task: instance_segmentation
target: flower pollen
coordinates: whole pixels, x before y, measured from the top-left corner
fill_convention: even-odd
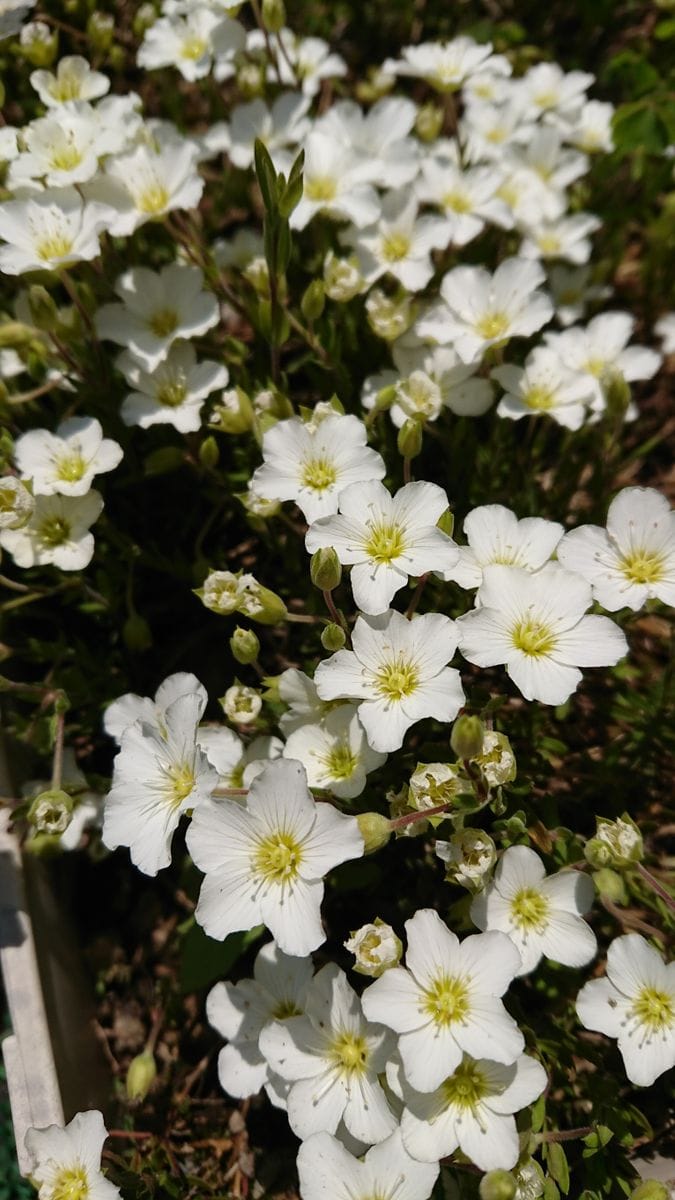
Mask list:
[[[183,403],[187,394],[187,387],[184,375],[181,372],[173,381],[163,384],[158,390],[156,394],[156,399],[158,403],[164,406],[173,408],[177,407]]]
[[[550,906],[548,899],[539,891],[530,887],[525,887],[518,890],[510,902],[510,908],[511,918],[514,924],[524,931],[531,930],[540,930],[545,927]]]
[[[71,253],[73,245],[73,239],[69,237],[63,232],[55,232],[39,239],[36,244],[36,251],[39,257],[44,261],[63,258],[67,256]]]
[[[283,884],[296,878],[303,855],[300,843],[289,833],[281,831],[260,840],[254,856],[254,866],[257,873],[265,882]]]
[[[630,1011],[630,1015],[653,1034],[661,1032],[675,1025],[675,999],[672,994],[650,986],[646,986],[641,989]]]
[[[194,771],[191,765],[184,762],[170,767],[166,772],[169,780],[168,797],[172,807],[176,807],[184,801],[194,788],[196,780]]]
[[[334,485],[337,479],[337,472],[334,464],[325,457],[307,458],[303,463],[301,471],[301,482],[302,486],[321,493]]]
[[[39,533],[41,542],[46,546],[55,547],[64,543],[68,538],[70,534],[70,524],[63,516],[53,516],[48,518],[41,524]]]
[[[153,334],[159,338],[163,338],[168,336],[176,330],[178,323],[178,316],[175,310],[170,308],[164,308],[156,311],[152,316],[148,322],[149,327]]]
[[[469,1012],[469,992],[466,982],[460,978],[443,975],[438,977],[430,988],[425,989],[424,1009],[438,1025],[445,1026],[464,1021]]]
[[[81,479],[86,469],[86,463],[82,456],[79,452],[75,452],[62,456],[56,463],[58,479],[64,482],[76,482]]]
[[[515,648],[532,657],[538,658],[551,654],[556,645],[556,639],[550,628],[543,622],[530,617],[517,622],[511,631],[512,642]]]
[[[648,549],[643,546],[631,551],[622,557],[620,565],[623,573],[630,582],[636,584],[651,584],[659,582],[664,578],[665,570],[665,563],[664,556],[657,551]]]
[[[468,1058],[461,1063],[452,1076],[448,1077],[441,1086],[442,1094],[447,1106],[451,1105],[468,1110],[473,1110],[477,1104],[489,1091],[484,1075],[472,1059]]]
[[[347,742],[342,742],[334,746],[322,760],[332,780],[345,780],[351,778],[358,763],[358,756],[353,753]]]
[[[401,527],[393,523],[382,522],[370,524],[370,535],[364,547],[368,557],[378,563],[388,563],[401,555],[405,548],[405,541]]]
[[[389,701],[399,701],[413,693],[419,685],[419,675],[417,669],[413,663],[400,656],[392,662],[380,668],[376,675],[376,686],[381,695]]]
[[[319,202],[327,202],[335,199],[337,192],[337,181],[329,176],[316,176],[305,181],[304,192],[308,199]]]
[[[406,257],[410,250],[411,246],[410,238],[402,232],[394,231],[382,238],[382,245],[381,249],[383,258],[389,262],[395,262],[400,261]]]
[[[156,180],[138,192],[136,196],[136,206],[139,211],[150,215],[163,213],[169,204],[170,196],[166,187]]]
[[[67,144],[53,151],[50,160],[50,167],[55,170],[68,171],[73,169],[81,163],[82,159],[82,154],[77,147],[71,144]]]
[[[86,1200],[90,1193],[86,1170],[82,1167],[73,1167],[61,1171],[56,1178],[49,1194],[49,1200]]]
[[[369,1055],[366,1039],[350,1031],[345,1031],[337,1036],[333,1042],[330,1051],[331,1057],[336,1067],[344,1074],[350,1075],[361,1074],[367,1072]]]
[[[501,337],[507,333],[509,326],[509,319],[506,313],[498,311],[486,313],[477,321],[475,327],[477,332],[483,337],[487,339],[496,339]]]
[[[207,49],[207,43],[204,38],[194,35],[185,38],[181,44],[180,53],[181,57],[193,61],[195,61],[202,57]]]

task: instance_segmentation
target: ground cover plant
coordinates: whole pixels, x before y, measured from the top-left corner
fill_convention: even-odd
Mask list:
[[[675,1061],[672,863],[674,487],[670,393],[675,355],[673,38],[671,6],[393,3],[282,4],[280,0],[24,4],[0,4],[1,129],[0,504],[3,718],[18,794],[4,798],[27,852],[43,859],[65,916],[80,940],[110,1085],[98,1108],[68,1112],[66,1126],[28,1131],[31,1179],[42,1200],[274,1196],[352,1200],[665,1199],[663,1184],[639,1182],[636,1159],[673,1155],[672,1072]]]

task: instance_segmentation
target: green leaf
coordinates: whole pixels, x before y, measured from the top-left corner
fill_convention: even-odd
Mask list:
[[[254,154],[256,175],[265,207],[268,212],[274,212],[277,204],[276,191],[276,182],[277,174],[267,148],[260,139],[255,139]]]
[[[221,942],[208,937],[200,926],[195,923],[191,925],[183,939],[179,980],[180,991],[184,993],[202,989],[223,978],[247,948],[261,936],[264,927],[260,926],[248,931],[231,934]]]
[[[566,1196],[569,1191],[569,1186],[570,1182],[568,1165],[566,1155],[562,1145],[558,1142],[551,1142],[547,1144],[546,1155],[548,1170],[550,1175],[556,1182]]]
[[[653,31],[653,36],[658,40],[666,40],[675,37],[675,18],[669,18],[662,21],[658,22]]]
[[[636,103],[621,106],[616,112],[613,123],[614,135],[618,151],[626,152],[639,149],[644,152],[661,153],[665,148],[667,141],[665,129],[655,110],[648,101],[641,101]]]
[[[539,1132],[543,1126],[546,1110],[546,1099],[543,1094],[531,1107],[531,1127],[534,1132]]]
[[[543,1196],[544,1200],[560,1200],[560,1193],[558,1188],[552,1178],[547,1177],[544,1184]]]
[[[283,218],[279,223],[277,244],[276,263],[277,273],[281,275],[285,274],[291,257],[292,244],[289,226],[284,214],[282,214]]]

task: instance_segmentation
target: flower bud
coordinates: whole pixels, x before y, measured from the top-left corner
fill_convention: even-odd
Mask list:
[[[248,725],[255,721],[262,709],[262,698],[256,689],[235,682],[225,693],[220,702],[227,717],[232,723],[240,725]]]
[[[446,880],[460,885],[472,891],[484,887],[496,861],[497,855],[495,843],[487,833],[479,829],[466,828],[455,833],[448,842],[437,840],[435,850],[439,858],[446,863]]]
[[[133,651],[142,652],[150,648],[153,643],[152,632],[148,623],[143,617],[136,613],[132,613],[125,621],[122,632],[122,637],[127,648]]]
[[[0,349],[5,348],[17,348],[30,343],[34,336],[34,329],[30,326],[21,322],[12,320],[8,320],[0,324]]]
[[[218,464],[220,455],[218,445],[216,440],[212,435],[208,435],[201,443],[199,449],[199,461],[206,469],[214,469]]]
[[[669,1200],[672,1194],[669,1188],[663,1183],[654,1179],[649,1179],[644,1181],[640,1184],[631,1192],[629,1200]]]
[[[479,1191],[480,1200],[514,1200],[517,1188],[516,1182],[512,1174],[506,1170],[498,1169],[489,1172],[480,1180]]]
[[[479,754],[473,757],[473,761],[480,769],[484,779],[491,788],[503,785],[514,780],[517,774],[516,760],[511,747],[509,740],[505,734],[492,730],[486,730],[484,734],[482,750]]]
[[[459,765],[443,762],[426,764],[418,763],[409,783],[407,800],[409,808],[421,810],[450,802],[467,787],[460,775]],[[445,819],[441,813],[438,819]]]
[[[245,594],[248,581],[253,580],[253,576],[237,574],[230,571],[214,571],[209,573],[201,588],[195,589],[195,594],[199,596],[205,607],[222,615],[228,615],[238,610],[240,604]]]
[[[378,917],[372,922],[351,933],[350,938],[344,942],[345,948],[356,956],[353,971],[376,979],[388,969],[399,964],[402,954],[402,944],[392,928]]]
[[[346,635],[342,627],[332,622],[325,626],[321,633],[320,637],[321,643],[324,649],[331,652],[336,652],[344,647],[346,640]]]
[[[605,867],[594,872],[592,878],[598,892],[601,897],[613,903],[623,905],[628,904],[628,893],[622,876],[609,868]]]
[[[33,324],[35,328],[43,331],[52,332],[56,330],[59,324],[59,316],[57,307],[54,300],[48,291],[42,285],[31,285],[27,294],[28,307]]]
[[[451,747],[458,759],[467,760],[476,758],[482,752],[485,732],[485,727],[480,717],[467,714],[463,714],[456,719],[452,728],[450,739]]]
[[[536,1200],[544,1194],[545,1178],[542,1168],[534,1159],[530,1158],[513,1170],[516,1182],[518,1200]]]
[[[266,30],[271,33],[279,33],[286,23],[286,12],[283,0],[262,0],[262,21]]]
[[[247,583],[239,604],[239,611],[253,620],[265,625],[274,625],[287,618],[287,609],[283,600],[276,593],[260,584],[253,577],[247,576]]]
[[[301,299],[301,310],[304,317],[308,322],[313,322],[321,316],[324,310],[325,304],[325,292],[323,282],[318,279],[314,279],[308,286]]]
[[[157,1074],[156,1062],[152,1054],[146,1050],[134,1058],[129,1065],[126,1076],[126,1093],[129,1100],[134,1101],[141,1101],[145,1099],[153,1084]]]
[[[209,423],[211,427],[226,433],[233,434],[245,432],[251,429],[254,421],[254,411],[248,395],[241,388],[237,387],[223,392],[220,402],[213,410]]]
[[[617,868],[624,868],[642,860],[644,851],[642,835],[638,827],[626,812],[625,813],[615,821],[598,817],[596,835],[586,846],[585,855],[592,865],[601,867],[610,866]],[[595,856],[596,862],[589,856],[589,851]]]
[[[317,550],[311,557],[310,564],[310,576],[312,584],[323,591],[331,591],[340,584],[342,573],[342,568],[336,552],[331,546]]]
[[[244,493],[235,493],[236,497],[241,503],[249,515],[264,520],[274,516],[279,512],[281,505],[279,500],[269,500],[264,497],[260,496],[255,492],[250,489]]]
[[[132,23],[132,28],[134,33],[137,38],[142,38],[144,34],[157,20],[157,12],[153,3],[142,3],[134,15]]]
[[[421,452],[423,440],[423,426],[421,421],[415,418],[409,418],[404,422],[403,426],[399,429],[397,439],[397,445],[399,452],[404,458],[412,459],[418,456]]]
[[[49,789],[38,794],[31,803],[27,815],[27,819],[37,834],[44,834],[48,836],[60,836],[69,826],[73,808],[73,798],[61,789]]]
[[[324,286],[325,294],[331,299],[338,302],[348,302],[361,292],[364,287],[364,280],[359,270],[356,258],[337,258],[332,251],[329,251],[324,261]]]
[[[356,818],[364,843],[364,853],[369,854],[382,848],[389,842],[392,832],[392,826],[390,820],[379,813],[372,811],[358,814]]]
[[[43,22],[36,21],[25,24],[21,29],[20,38],[21,53],[26,60],[34,66],[40,68],[49,68],[55,60],[58,52],[58,33]]]
[[[30,520],[34,507],[34,499],[27,487],[15,476],[0,477],[0,529],[8,529],[12,530],[21,528]]]
[[[87,33],[92,49],[99,54],[106,53],[112,45],[114,33],[114,19],[112,15],[95,10],[90,16],[87,22]]]
[[[443,407],[443,396],[438,383],[422,370],[414,370],[410,376],[399,381],[395,385],[396,402],[407,417],[423,420],[434,420],[438,418]]]
[[[244,99],[253,99],[263,94],[265,82],[263,70],[261,64],[250,62],[242,62],[238,69],[236,78],[237,86]]]
[[[413,309],[410,297],[406,296],[397,299],[387,296],[381,289],[373,289],[366,300],[366,310],[369,324],[373,332],[379,337],[387,341],[393,341],[400,337],[409,329],[414,317]]]
[[[234,659],[241,664],[246,665],[256,661],[260,652],[260,641],[253,630],[243,628],[238,626],[230,638],[230,646]]]
[[[416,133],[423,142],[430,142],[437,139],[442,129],[444,116],[443,110],[438,106],[430,102],[421,106],[417,113],[415,124]]]

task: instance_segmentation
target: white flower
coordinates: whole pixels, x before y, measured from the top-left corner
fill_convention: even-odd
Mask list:
[[[124,345],[146,371],[151,372],[165,359],[173,342],[180,338],[187,339],[200,336],[219,322],[219,310],[216,298],[212,293],[203,289],[203,272],[197,267],[176,263],[155,272],[143,267],[132,268],[116,280],[115,291],[123,303],[105,305],[96,312],[96,328],[100,337]]]
[[[449,803],[467,787],[460,774],[460,767],[459,763],[434,762],[430,763],[418,763],[410,779],[408,787],[408,806],[422,811],[427,808],[432,808],[443,803]]]
[[[304,724],[290,735],[283,751],[284,757],[300,761],[306,769],[309,786],[330,790],[337,797],[350,799],[360,795],[366,784],[366,774],[382,766],[387,755],[376,752],[370,747],[354,706],[346,704],[327,713],[320,724]]]
[[[32,1160],[30,1174],[38,1190],[39,1200],[115,1200],[121,1196],[118,1188],[103,1176],[100,1168],[102,1147],[107,1135],[102,1115],[97,1109],[77,1113],[65,1127],[51,1125],[42,1129],[30,1128],[25,1135],[25,1146]]]
[[[233,110],[230,118],[228,156],[233,165],[245,169],[252,166],[254,159],[254,144],[256,139],[262,140],[278,170],[288,171],[291,161],[290,147],[296,147],[303,143],[309,131],[311,123],[307,115],[311,100],[306,96],[293,92],[286,92],[278,96],[270,108],[261,99],[257,98],[248,103],[236,106]]]
[[[444,211],[445,243],[461,247],[480,235],[487,221],[507,229],[513,222],[505,202],[496,195],[502,178],[492,167],[480,166],[462,170],[459,165],[428,158],[422,162],[422,176],[417,185],[417,194],[420,200],[439,206]]]
[[[555,563],[549,563],[533,574],[517,567],[496,565],[486,567],[475,602],[481,606],[457,620],[460,650],[469,661],[483,667],[504,663],[508,674],[526,699],[554,705],[564,704],[583,678],[578,667],[615,665],[627,652],[626,640],[620,628],[607,618],[594,615],[584,615],[592,600],[590,584]]]
[[[397,387],[397,396],[391,408],[391,414],[394,424],[400,426],[408,416],[414,415],[415,399],[411,385],[412,375],[418,370],[426,374],[439,389],[442,406],[461,416],[479,416],[486,412],[492,404],[493,392],[489,380],[474,377],[480,363],[467,364],[461,361],[454,349],[448,346],[429,345],[420,340],[413,329],[397,340],[392,347],[393,359],[399,371],[411,376]]]
[[[657,951],[640,934],[628,934],[615,939],[610,946],[607,955],[607,978],[589,981],[581,990],[576,1001],[579,1018],[585,1027],[618,1039],[618,1045],[629,1080],[640,1086],[648,1087],[664,1072],[675,1066],[675,963],[665,964]]]
[[[105,801],[102,842],[111,850],[121,845],[129,847],[132,861],[145,874],[154,875],[171,862],[171,843],[182,814],[206,802],[218,780],[218,776],[197,744],[197,727],[205,706],[205,696],[202,690],[178,695],[162,712],[163,731],[140,718],[122,732],[119,752],[115,760],[112,787]]]
[[[567,120],[573,120],[579,113],[585,101],[585,91],[594,81],[594,75],[579,71],[564,73],[558,64],[544,62],[531,67],[517,84],[521,103],[529,107],[538,114],[554,114]]]
[[[547,877],[544,865],[534,850],[518,844],[506,849],[500,858],[494,878],[485,891],[475,898],[471,907],[471,918],[480,929],[500,930],[508,934],[517,946],[523,963],[518,975],[528,974],[536,967],[543,956],[567,966],[580,967],[589,962],[597,950],[596,937],[581,915],[589,910],[593,902],[594,887],[591,879],[577,870],[564,870]]]
[[[23,200],[13,200],[0,205],[0,235],[8,244],[0,247],[0,270],[8,274],[20,274],[27,271],[54,269],[71,263],[95,258],[99,252],[99,233],[109,226],[113,213],[108,205],[92,202],[85,202],[75,188],[64,188],[33,195]]]
[[[0,530],[14,530],[19,529],[27,523],[34,509],[34,502],[33,495],[16,476],[0,476]]]
[[[490,43],[479,45],[471,37],[461,36],[445,43],[426,43],[402,48],[402,60],[386,60],[382,69],[393,74],[422,78],[438,91],[444,93],[455,92],[470,75],[480,69],[485,69],[486,62],[490,57],[493,48]]]
[[[315,126],[319,131],[340,141],[368,160],[368,180],[384,188],[398,188],[409,183],[416,176],[419,165],[419,144],[409,135],[413,129],[417,112],[416,106],[408,99],[398,96],[381,98],[366,113],[353,101],[343,100],[333,104],[321,117]]]
[[[302,230],[319,211],[333,219],[350,221],[359,229],[377,221],[380,211],[380,202],[376,191],[368,181],[370,172],[368,160],[327,135],[315,130],[310,133],[305,142],[305,160],[303,172],[303,196],[290,217],[291,228]]]
[[[125,397],[120,414],[125,424],[147,428],[156,424],[171,424],[181,433],[197,431],[201,426],[201,412],[205,398],[215,390],[225,386],[229,379],[227,368],[215,361],[207,360],[198,363],[193,346],[189,342],[181,341],[171,346],[165,359],[152,371],[146,371],[132,354],[126,351],[117,359],[116,365],[134,391]]]
[[[469,162],[489,162],[502,172],[505,166],[505,149],[526,144],[535,134],[534,113],[523,113],[522,107],[514,102],[499,104],[476,102],[469,105],[459,123],[459,133],[462,143],[466,148],[466,156]]]
[[[95,475],[113,470],[122,460],[123,452],[118,443],[104,437],[100,423],[94,418],[75,418],[64,421],[53,434],[45,429],[32,430],[19,437],[15,444],[15,463],[23,478],[31,480],[34,493],[38,495],[52,495],[56,493],[72,496],[84,496],[89,490]]]
[[[341,650],[316,668],[315,679],[318,694],[323,700],[351,699],[358,704],[358,714],[372,749],[384,752],[396,750],[402,745],[406,730],[417,721],[427,717],[446,722],[453,721],[464,701],[459,672],[446,666],[456,650],[455,622],[438,613],[428,613],[408,620],[399,612],[390,610],[376,617],[358,616],[352,635],[353,650]]]
[[[384,461],[378,453],[366,446],[367,432],[365,425],[352,415],[337,414],[326,417],[314,430],[297,418],[280,421],[264,433],[262,447],[264,463],[255,470],[252,479],[253,490],[268,499],[294,500],[309,523],[337,511],[339,494],[351,483],[383,478],[386,472]]]
[[[611,289],[591,283],[591,270],[589,266],[572,267],[557,265],[550,268],[549,283],[556,307],[556,320],[564,327],[571,325],[582,318],[588,303],[606,299],[611,293]]]
[[[573,372],[565,366],[556,351],[548,346],[538,346],[528,355],[523,369],[507,363],[493,369],[491,375],[505,390],[497,408],[497,415],[517,421],[525,416],[546,414],[564,427],[575,430],[581,427],[586,417],[587,409],[594,399],[595,391],[593,384],[586,376]]]
[[[418,203],[414,196],[407,191],[391,192],[382,200],[382,213],[376,223],[366,228],[349,233],[345,239],[356,251],[360,272],[367,283],[372,283],[386,273],[393,276],[410,292],[421,291],[427,284],[435,271],[431,256],[431,250],[445,248],[449,240],[447,225],[440,217],[426,216],[418,217]]]
[[[229,1095],[242,1098],[255,1094],[268,1080],[268,1065],[258,1046],[261,1031],[272,1021],[281,1022],[304,1013],[313,971],[311,959],[285,955],[274,942],[268,942],[257,954],[253,969],[253,978],[236,983],[220,982],[213,987],[206,999],[207,1021],[230,1043],[218,1052],[218,1075],[221,1086]]]
[[[634,326],[634,319],[626,312],[608,312],[593,318],[586,327],[575,326],[560,333],[549,333],[545,335],[545,342],[551,346],[568,369],[586,375],[594,393],[594,405],[603,410],[605,404],[603,385],[604,379],[618,373],[628,382],[651,378],[657,371],[661,361],[661,355],[645,346],[627,346]]]
[[[185,16],[169,16],[161,17],[147,29],[137,55],[137,63],[141,67],[151,70],[167,66],[177,67],[184,79],[193,82],[206,76],[211,69],[213,57],[222,53],[229,55],[243,48],[245,41],[245,31],[236,21],[226,18],[211,9],[205,4],[196,3],[188,9]]]
[[[195,916],[209,936],[222,939],[232,932],[266,924],[285,954],[306,955],[319,946],[325,937],[320,918],[320,905],[323,895],[323,876],[335,866],[363,854],[363,842],[355,818],[344,816],[327,803],[316,804],[307,788],[304,769],[296,761],[278,760],[268,765],[252,782],[244,805],[228,799],[206,802],[196,810],[187,835],[188,847],[196,865],[205,872]]]
[[[592,585],[594,598],[606,609],[613,612],[627,606],[637,612],[648,600],[655,599],[675,606],[675,516],[665,496],[652,488],[626,487],[616,496],[608,510],[606,529],[590,525],[583,526],[566,534],[558,548],[558,556],[562,564],[579,575]]]
[[[287,668],[278,678],[279,698],[288,706],[288,710],[279,719],[279,727],[286,738],[294,731],[304,725],[320,723],[331,706],[323,703],[318,696],[315,684],[305,673],[295,668]]]
[[[449,842],[437,839],[435,845],[435,852],[446,865],[446,878],[472,891],[484,886],[486,878],[491,872],[496,860],[496,847],[489,835],[482,830],[467,828],[455,832]]]
[[[347,66],[341,56],[332,52],[327,42],[317,37],[302,38],[284,26],[279,32],[278,37],[283,50],[277,57],[276,67],[269,63],[267,67],[267,79],[277,84],[294,87],[299,86],[304,94],[311,97],[318,93],[323,79],[344,76],[347,72]],[[248,34],[247,50],[262,54],[265,50],[265,40],[262,31],[255,29]]]
[[[65,109],[60,109],[57,117],[53,114],[33,121],[22,131],[23,152],[11,163],[6,185],[12,190],[38,179],[43,180],[46,186],[56,188],[79,184],[91,179],[98,171],[98,159],[104,155],[120,151],[124,147],[125,135],[121,129],[102,128],[90,104],[74,102]]]
[[[107,161],[105,171],[84,186],[84,195],[107,205],[113,211],[109,212],[106,224],[110,233],[116,236],[128,236],[147,221],[160,218],[174,209],[190,209],[197,206],[203,192],[204,182],[197,172],[195,161],[195,146],[184,140],[155,151],[141,144],[130,153],[116,156]]]
[[[411,1158],[402,1144],[400,1132],[396,1130],[389,1138],[368,1150],[363,1158],[354,1157],[336,1138],[325,1132],[317,1133],[302,1143],[297,1160],[302,1200],[381,1200],[428,1200],[439,1172],[438,1164],[421,1163]]]
[[[407,1082],[418,1091],[433,1092],[460,1065],[464,1052],[478,1058],[488,1053],[493,1061],[512,1065],[523,1050],[523,1036],[500,1000],[520,967],[520,955],[506,934],[494,932],[468,936],[461,944],[433,909],[420,909],[406,924],[408,944],[405,968],[393,967],[366,989],[361,1000],[367,1018],[387,1024],[400,1035],[398,1046]]]
[[[612,127],[612,121],[615,111],[614,106],[610,103],[593,100],[585,102],[573,126],[565,135],[568,140],[582,151],[591,154],[601,152],[610,153],[614,147]]]
[[[497,564],[522,568],[530,572],[538,571],[552,556],[564,532],[563,525],[541,518],[517,518],[511,510],[499,504],[478,506],[469,512],[463,521],[463,532],[469,544],[465,547],[459,547],[459,559],[456,565],[444,571],[442,577],[446,580],[453,580],[466,589],[480,586],[485,568]]]
[[[167,737],[166,712],[172,702],[182,696],[193,694],[199,696],[203,712],[207,702],[207,692],[200,682],[192,673],[180,672],[169,676],[160,684],[153,699],[132,693],[127,693],[119,697],[107,706],[104,713],[103,724],[106,733],[113,738],[119,745],[124,731],[138,721],[142,721],[146,726],[150,726],[162,737]]]
[[[18,32],[29,11],[35,4],[37,0],[0,0],[0,39],[6,38]]]
[[[589,235],[601,227],[601,221],[592,214],[584,213],[576,213],[570,216],[560,217],[556,220],[543,221],[525,227],[525,236],[518,252],[525,258],[560,259],[578,265],[587,263],[591,255],[592,245]]]
[[[675,312],[670,312],[663,315],[656,323],[654,328],[656,333],[662,340],[662,349],[664,355],[670,355],[675,354]]]
[[[304,1015],[267,1025],[260,1035],[260,1048],[272,1070],[283,1079],[291,1083],[287,1098],[289,1124],[302,1140],[320,1132],[336,1133],[341,1122],[352,1137],[368,1145],[385,1140],[396,1128],[397,1123],[388,1105],[378,1077],[384,1070],[392,1044],[391,1034],[381,1025],[370,1024],[363,1016],[359,998],[350,986],[344,973],[332,962],[318,972],[309,988]]]
[[[374,921],[352,932],[350,938],[344,942],[344,947],[355,956],[355,961],[352,969],[357,973],[379,978],[388,968],[398,965],[402,952],[402,945],[393,928],[378,918]]]
[[[94,553],[94,538],[89,529],[99,516],[103,506],[102,496],[92,488],[86,495],[77,497],[56,495],[36,497],[34,508],[29,520],[19,529],[0,529],[0,545],[12,555],[16,564],[21,567],[51,564],[63,570],[80,570],[88,565]]]
[[[502,1168],[508,1170],[515,1166],[519,1156],[520,1144],[514,1114],[533,1102],[544,1090],[547,1084],[546,1072],[538,1061],[523,1053],[510,1065],[465,1055],[460,1064],[435,1090],[425,1093],[414,1090],[404,1078],[396,1078],[393,1069],[388,1070],[388,1077],[395,1090],[399,1092],[405,1106],[401,1118],[401,1134],[404,1146],[414,1158],[426,1162],[435,1162],[452,1154],[459,1148],[475,1165],[486,1171]]]
[[[43,104],[50,108],[58,107],[76,100],[87,101],[98,99],[110,90],[110,80],[100,72],[92,69],[86,59],[78,55],[64,57],[58,62],[55,73],[45,70],[34,70],[30,76],[30,82]]]
[[[306,535],[306,546],[309,553],[332,547],[341,563],[351,566],[351,584],[356,605],[363,612],[374,615],[384,612],[388,608],[395,593],[407,584],[409,576],[419,576],[433,569],[450,569],[458,560],[458,549],[452,539],[437,528],[437,522],[448,507],[446,493],[434,483],[420,481],[407,484],[392,497],[382,483],[353,483],[339,494],[339,514],[322,518],[312,523]]]
[[[251,781],[263,770],[266,763],[281,756],[285,744],[279,738],[272,736],[260,735],[246,745],[234,731],[223,725],[201,725],[197,732],[197,743],[206,754],[210,763],[218,771],[220,787],[231,788],[248,787]]]
[[[485,730],[483,738],[483,746],[480,754],[472,760],[479,766],[484,777],[491,787],[500,786],[514,780],[517,774],[516,759],[508,739],[503,733],[493,730]]]
[[[222,700],[223,709],[228,719],[234,724],[247,725],[255,721],[262,708],[262,697],[255,688],[236,683],[227,689]]]
[[[432,338],[442,343],[451,342],[463,362],[471,362],[490,346],[505,342],[514,336],[529,336],[549,321],[553,313],[551,301],[546,294],[535,289],[544,279],[544,273],[538,263],[521,258],[508,258],[503,261],[492,277],[484,268],[465,266],[455,268],[445,276],[441,285],[441,292],[446,308],[436,311],[416,323],[419,336]]]

